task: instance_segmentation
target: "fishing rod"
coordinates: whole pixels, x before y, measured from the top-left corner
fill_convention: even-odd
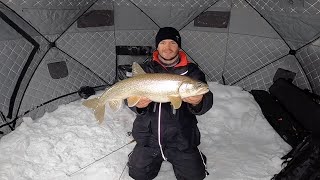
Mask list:
[[[111,152],[96,160],[92,162],[87,165],[83,166],[85,167],[80,167],[80,169],[74,172],[70,173],[66,173],[66,175],[70,177],[84,169],[85,169],[99,161],[112,154],[125,147],[134,142],[136,141],[134,139],[124,145],[120,147],[115,150],[114,150]]]

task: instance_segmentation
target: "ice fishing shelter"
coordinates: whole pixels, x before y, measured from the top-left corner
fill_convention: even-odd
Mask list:
[[[119,65],[130,64],[134,61],[142,63],[154,50],[154,38],[159,27],[171,26],[176,28],[180,31],[182,38],[182,48],[188,55],[190,60],[198,64],[206,73],[208,81],[218,81],[225,84],[240,86],[247,90],[256,89],[267,89],[272,83],[272,79],[279,68],[295,74],[293,83],[299,87],[320,94],[320,0],[113,0],[1,0],[0,7],[0,132],[7,133],[16,128],[22,116],[40,117],[46,112],[53,111],[59,105],[68,103],[79,98],[78,91],[82,86],[100,87],[114,83],[116,79]]]

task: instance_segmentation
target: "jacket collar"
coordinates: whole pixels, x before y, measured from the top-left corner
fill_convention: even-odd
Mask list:
[[[190,63],[190,61],[188,61],[186,53],[182,52],[184,51],[179,51],[179,54],[180,62],[174,66],[175,68],[185,66],[187,66],[188,63]],[[159,52],[157,50],[153,52],[153,61],[155,61],[159,64],[165,68],[160,61],[159,56],[158,58]]]

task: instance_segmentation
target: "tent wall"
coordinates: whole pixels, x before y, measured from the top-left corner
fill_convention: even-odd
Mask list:
[[[26,34],[23,35],[0,17],[0,82],[0,111],[6,118],[6,122],[23,116],[40,117],[46,112],[54,111],[59,105],[71,102],[79,98],[77,91],[83,86],[99,86],[115,83],[117,65],[130,64],[135,61],[141,63],[150,57],[144,56],[134,56],[116,55],[116,46],[154,46],[154,38],[159,27],[172,26],[180,30],[182,38],[182,48],[187,54],[190,60],[198,64],[205,73],[208,80],[242,87],[246,90],[257,89],[268,89],[272,82],[272,78],[279,67],[296,73],[294,84],[320,94],[319,64],[320,60],[320,44],[318,39],[320,35],[320,2],[315,0],[271,0],[265,1],[243,0],[193,0],[189,1],[157,0],[85,0],[81,1],[73,0],[42,1],[36,0],[0,0],[0,11]],[[193,19],[204,11],[230,12],[230,17],[227,28],[197,27]],[[94,10],[106,10],[112,12],[113,24],[107,26],[91,27],[84,28],[79,26],[78,21]],[[61,63],[66,66],[53,66],[53,71],[59,74],[59,70],[66,69],[67,76],[60,78],[54,78],[48,66]],[[34,56],[30,59],[33,49],[39,46]],[[297,53],[289,54],[290,50]]]
[[[105,83],[94,75],[86,68],[82,65],[65,54],[53,47],[46,55],[40,64],[35,73],[25,93],[25,96],[22,102],[20,112],[25,112],[42,103],[47,102],[55,98],[63,96],[63,95],[78,91],[80,87],[85,86],[93,86],[102,85]],[[48,71],[48,63],[61,62],[66,62],[67,67],[73,67],[68,69],[68,76],[64,78],[58,79],[53,79]],[[62,99],[59,99],[59,102],[49,104],[50,107],[53,104],[62,104],[70,102],[76,100],[78,97],[77,93],[75,96],[68,96]],[[45,108],[48,109],[48,107]]]
[[[7,118],[12,119],[18,115],[18,110],[21,104],[26,89],[43,55],[47,47],[43,40],[38,33],[25,22],[20,20],[21,18],[15,13],[1,4],[0,8],[1,12],[0,16],[1,20],[1,24],[4,28],[0,30],[3,37],[0,42],[1,46],[0,50],[1,62],[1,70],[2,78],[1,76],[2,85],[0,86],[1,90],[0,100],[1,104],[0,107],[1,111]]]
[[[320,46],[318,45],[312,45],[307,47],[300,50],[297,55],[299,62],[301,62],[301,63],[305,70],[307,76],[310,81],[312,88],[314,92],[315,93],[319,95],[320,93]]]

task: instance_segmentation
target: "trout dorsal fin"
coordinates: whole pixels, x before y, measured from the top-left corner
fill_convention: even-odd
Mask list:
[[[146,74],[146,73],[138,63],[134,62],[133,61],[132,68],[132,76],[138,76],[136,75]]]

